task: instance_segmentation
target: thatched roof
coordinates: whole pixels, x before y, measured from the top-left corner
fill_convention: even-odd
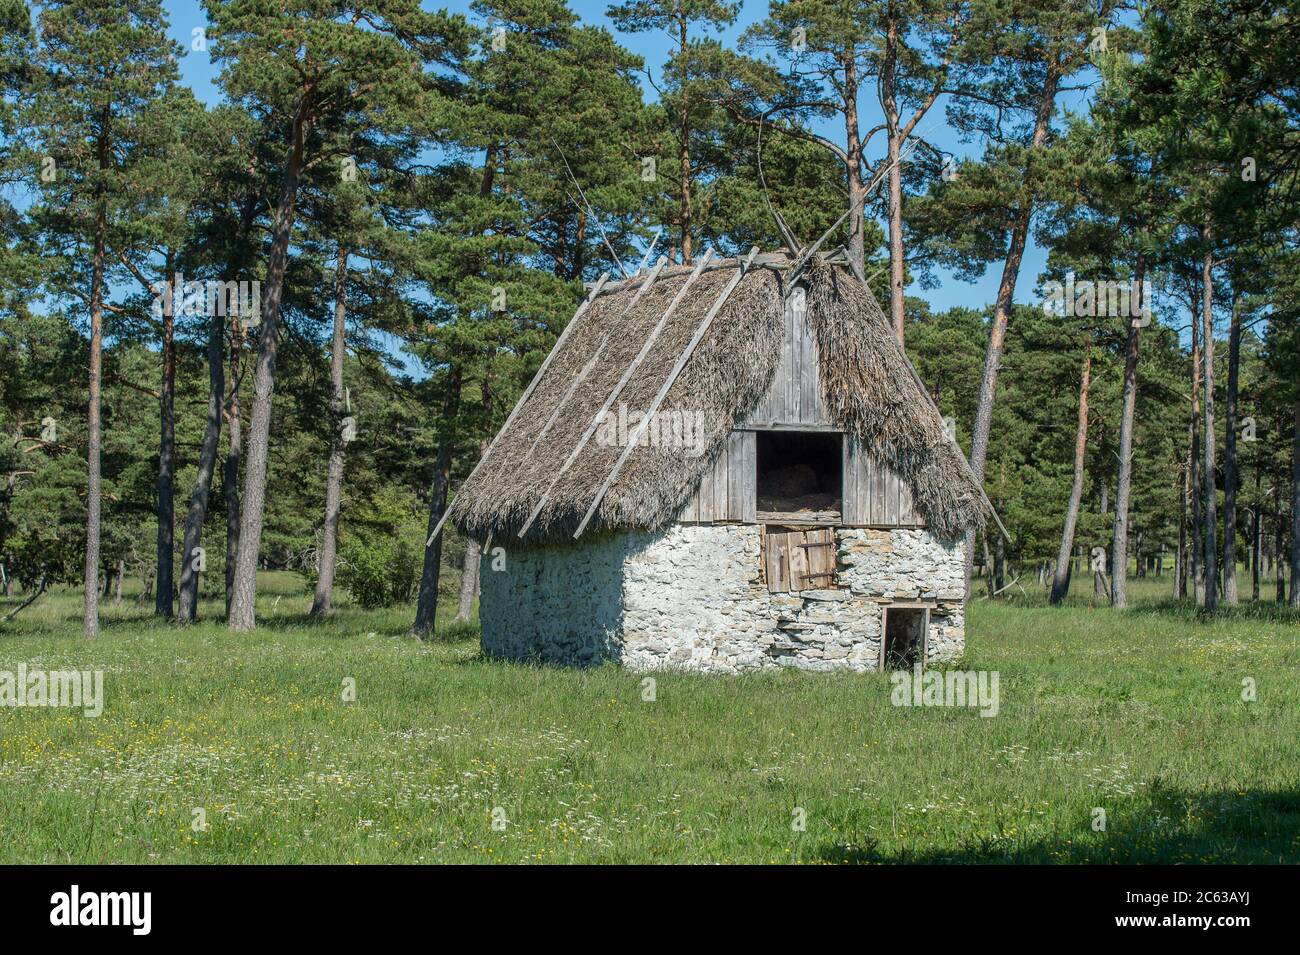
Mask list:
[[[544,495],[546,500],[525,539],[569,539],[625,449],[590,437],[568,467],[564,466],[692,273],[691,267],[664,269],[647,289],[644,275],[605,289],[577,317],[528,398],[455,498],[449,516],[462,532],[477,538],[513,539]],[[893,468],[911,486],[915,503],[931,530],[952,539],[987,516],[987,502],[964,457],[945,433],[940,416],[912,370],[872,292],[844,269],[814,258],[802,272],[809,324],[818,344],[823,400],[834,423],[857,436],[875,458]],[[659,529],[675,519],[726,442],[730,430],[752,412],[766,392],[779,362],[784,325],[784,289],[792,263],[784,256],[765,255],[743,274],[659,408],[703,413],[704,453],[693,457],[673,448],[636,446],[602,500],[584,534],[616,528]],[[730,260],[695,277],[616,400],[630,409],[646,412],[699,326],[736,273],[740,260]]]

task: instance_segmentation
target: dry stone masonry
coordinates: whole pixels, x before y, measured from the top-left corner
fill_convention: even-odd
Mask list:
[[[495,570],[487,553],[482,564],[482,647],[487,656],[560,665],[593,665],[612,658],[633,670],[675,669],[732,673],[782,666],[811,670],[871,670],[879,665],[884,608],[895,602],[930,606],[926,653],[929,662],[956,660],[964,652],[963,565],[959,541],[942,541],[925,529],[837,529],[837,588],[770,594],[761,576],[761,526],[674,524],[661,532],[629,531],[589,538],[575,545],[507,549],[504,569]]]

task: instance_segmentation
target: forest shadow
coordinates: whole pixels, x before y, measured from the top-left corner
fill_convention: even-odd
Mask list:
[[[309,612],[281,613],[274,615],[260,614],[257,619],[257,629],[273,632],[294,631],[307,631],[320,637],[344,640],[373,634],[377,637],[417,641],[410,631],[414,610],[408,615],[394,616],[393,620],[377,620],[360,610],[345,608],[323,618],[313,617]],[[449,644],[479,639],[479,626],[473,621],[459,623],[445,620],[438,623],[433,632],[421,641],[427,643]],[[224,627],[225,617],[215,617],[206,621]]]
[[[1080,821],[1081,831],[1008,848],[1002,840],[986,837],[975,844],[944,850],[883,852],[868,838],[862,845],[837,843],[821,846],[815,857],[819,861],[836,864],[1290,864],[1300,863],[1300,789],[1199,792],[1183,791],[1155,783],[1144,797],[1113,808],[1106,833],[1092,833],[1087,819]]]
[[[268,632],[299,631],[329,639],[347,639],[374,634],[378,637],[413,640],[409,630],[415,614],[414,608],[398,607],[376,613],[345,604],[323,618],[314,617],[306,610],[291,612],[268,612],[264,607],[258,612],[256,630]],[[155,616],[152,604],[111,607],[105,607],[98,620],[101,633],[172,631],[179,635],[193,629],[225,631],[226,617],[221,600],[205,601],[200,604],[198,617],[192,624],[184,625]],[[64,636],[81,640],[82,613],[79,603],[74,606],[60,594],[52,602],[55,606],[43,606],[39,601],[12,621],[0,624],[0,637]],[[480,633],[477,621],[457,622],[441,618],[434,632],[425,642],[447,644],[478,640]],[[0,618],[21,603],[21,597],[0,598]]]
[[[1289,623],[1300,625],[1300,611],[1271,599],[1262,599],[1258,602],[1245,600],[1232,607],[1221,603],[1212,613],[1203,610],[1190,598],[1177,599],[1170,597],[1163,600],[1139,603],[1135,609],[1139,611],[1190,622],[1224,620],[1239,620],[1256,622]]]
[[[1235,606],[1225,605],[1222,595],[1215,611],[1206,613],[1192,597],[1176,598],[1172,596],[1130,595],[1128,610],[1116,612],[1132,614],[1149,614],[1191,623],[1235,620],[1255,622],[1300,624],[1300,610],[1275,600],[1271,581],[1257,602],[1243,595]],[[1082,593],[1069,595],[1060,605],[1052,605],[1045,590],[1030,587],[1027,593],[1008,592],[990,600],[978,587],[973,595],[971,603],[978,606],[1011,606],[1027,609],[1065,609],[1107,611],[1113,610],[1107,598]]]

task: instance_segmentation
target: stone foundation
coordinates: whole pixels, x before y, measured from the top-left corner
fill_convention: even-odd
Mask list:
[[[634,670],[681,669],[733,673],[783,665],[811,670],[869,670],[878,667],[884,608],[895,602],[931,607],[926,650],[927,661],[956,660],[964,649],[963,560],[959,542],[944,542],[922,529],[837,529],[837,589],[769,594],[760,572],[760,527],[752,525],[677,525],[659,533],[624,532],[547,548],[507,548],[503,569],[493,570],[493,555],[484,553],[481,577],[482,648],[487,656],[562,665],[593,665],[611,658]]]

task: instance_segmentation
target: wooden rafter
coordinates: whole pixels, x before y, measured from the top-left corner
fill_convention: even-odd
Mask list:
[[[565,328],[501,428],[466,479],[466,483],[476,475],[490,456],[502,435],[507,431],[520,410],[527,401],[544,375],[549,365],[573,329],[609,279],[609,273],[605,272],[600,277],[573,317]],[[450,513],[454,498],[445,509],[437,524],[426,541],[426,547],[431,546],[444,525]]]
[[[667,261],[666,255],[660,259],[656,267],[619,314],[618,319],[606,330],[596,350],[581,372],[576,376],[534,439],[518,466],[522,467],[559,417],[570,399],[585,379],[588,372],[597,365],[604,350],[611,338],[618,321],[627,315],[654,283]]]
[[[707,266],[713,255],[712,249],[708,249],[700,259],[694,270],[677,293],[650,333],[638,354],[629,365],[594,417],[575,448],[554,476],[546,491],[541,497],[518,534],[521,539],[533,524],[557,483],[580,454],[616,400],[649,353],[653,345],[691,286]],[[661,258],[659,268],[663,267],[667,259]]]
[[[579,538],[633,450],[637,446],[641,436],[658,411],[661,404],[700,342],[709,329],[715,317],[741,280],[748,272],[758,252],[758,246],[754,246],[745,260],[725,287],[685,348],[656,395],[654,400],[638,425],[635,435],[630,435],[627,444],[611,472],[604,481],[573,537]]]

